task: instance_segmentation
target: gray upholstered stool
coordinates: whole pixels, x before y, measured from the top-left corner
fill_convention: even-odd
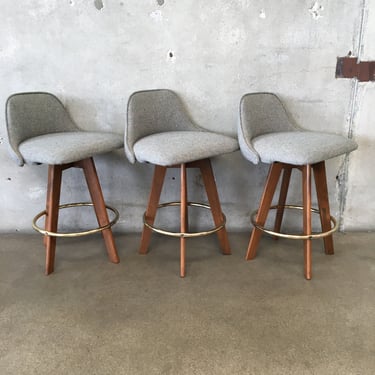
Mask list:
[[[73,121],[61,102],[53,94],[38,92],[14,94],[8,98],[6,105],[6,118],[9,141],[13,155],[22,167],[25,163],[49,165],[48,174],[48,180],[46,210],[38,214],[33,221],[33,228],[44,235],[44,244],[46,248],[46,259],[45,274],[50,274],[54,269],[55,250],[57,237],[71,237],[89,234],[101,231],[105,242],[110,261],[117,264],[119,260],[111,228],[112,225],[117,221],[118,213],[115,209],[105,205],[94,162],[92,157],[97,154],[105,153],[123,147],[123,139],[122,135],[105,132],[89,132],[80,130]],[[58,217],[59,209],[85,205],[94,206],[99,226],[93,229],[74,233],[58,232]],[[93,203],[89,202],[73,203],[59,206],[62,172],[71,167],[82,168]],[[37,220],[45,215],[45,224],[43,229],[38,225]],[[114,219],[110,221],[107,212],[107,208],[115,213]]]
[[[304,266],[306,279],[311,279],[311,240],[317,238],[324,238],[325,253],[330,254],[334,253],[332,233],[337,229],[336,220],[330,215],[325,166],[325,160],[356,150],[357,145],[354,141],[339,135],[320,132],[307,131],[292,124],[289,119],[283,105],[276,95],[268,93],[255,93],[243,96],[240,105],[240,118],[238,134],[241,151],[244,157],[255,164],[261,162],[271,164],[268,176],[261,200],[259,209],[251,216],[254,227],[251,235],[246,257],[247,261],[254,258],[259,240],[263,231],[275,236],[304,240]],[[284,208],[295,208],[303,210],[303,234],[284,234],[280,231]],[[285,205],[292,169],[299,169],[302,173],[303,197],[303,206]],[[312,233],[311,222],[311,212],[319,212],[323,232],[317,233]],[[312,171],[314,175],[319,209],[311,208],[311,177]],[[276,216],[274,230],[268,230],[264,226],[270,209],[276,209]],[[282,171],[283,175],[278,204],[271,207],[273,197]]]
[[[212,157],[232,152],[238,149],[238,143],[236,139],[212,132],[207,131],[193,124],[183,107],[182,103],[176,94],[169,90],[149,90],[135,93],[129,98],[127,116],[127,127],[125,131],[125,149],[128,159],[133,163],[137,161],[150,163],[155,165],[153,181],[147,209],[144,216],[144,225],[139,253],[146,254],[152,231],[180,238],[180,276],[185,277],[185,238],[200,236],[217,232],[222,249],[224,254],[230,254],[230,248],[225,227],[225,217],[222,212],[210,161]],[[208,198],[209,205],[193,202],[188,202],[187,195],[186,168],[199,168],[202,175]],[[181,168],[181,189],[179,202],[170,202],[158,205],[167,168]],[[189,232],[187,210],[188,206],[196,206],[211,209],[215,226],[212,230],[201,232]],[[180,205],[180,232],[173,232],[154,227],[157,209],[171,205]]]

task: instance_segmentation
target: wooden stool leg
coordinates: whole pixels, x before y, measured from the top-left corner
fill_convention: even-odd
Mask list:
[[[106,208],[104,199],[99,181],[94,162],[92,158],[88,158],[79,162],[83,169],[86,180],[97,218],[99,226],[103,226],[108,224],[109,220]],[[110,261],[114,263],[119,263],[119,257],[117,252],[115,243],[111,227],[102,231],[103,236]]]
[[[152,185],[145,217],[148,223],[153,224],[155,219],[156,214],[162,189],[167,168],[162,166],[155,165],[154,173],[153,178]],[[149,244],[151,238],[152,230],[145,226],[143,228],[139,253],[146,255]]]
[[[258,212],[256,219],[257,224],[263,227],[267,218],[268,214],[272,201],[283,166],[283,164],[276,162],[271,165],[269,171],[265,187],[262,196]],[[262,231],[254,227],[252,231],[245,260],[249,260],[254,258],[256,254],[256,250],[261,236],[262,235]]]
[[[311,223],[311,165],[305,165],[302,170],[303,180],[303,225],[304,235],[310,235],[312,230]],[[312,262],[312,256],[311,252],[312,240],[307,238],[304,242],[304,272],[306,280],[310,280],[312,276],[311,266]]]
[[[285,166],[284,168],[282,181],[279,198],[274,227],[274,231],[276,232],[280,232],[281,228],[282,221],[284,213],[284,208],[286,201],[289,185],[292,171],[292,167],[290,166]],[[279,239],[275,235],[274,239]]]
[[[331,230],[331,225],[329,200],[326,177],[325,163],[324,161],[313,165],[313,169],[319,208],[322,230],[323,232]],[[324,245],[326,254],[334,254],[333,235],[331,235],[324,237]]]
[[[209,159],[204,159],[199,162],[199,166],[205,187],[213,218],[215,225],[218,226],[223,222],[223,214],[221,208],[219,197],[212,169],[211,163]],[[224,226],[222,229],[217,232],[218,237],[222,248],[223,254],[230,255],[231,251],[227,233],[227,232]]]
[[[59,204],[60,196],[62,173],[62,166],[56,165],[49,165],[48,170],[48,177],[47,196],[46,209],[45,230],[52,232],[56,232],[58,224]],[[46,253],[45,274],[48,275],[54,271],[54,264],[56,244],[56,237],[50,236],[44,236],[44,244],[46,248]]]
[[[186,165],[182,163],[180,168],[181,176],[181,180],[180,203],[180,232],[184,234],[187,230],[187,208],[188,210],[187,201],[187,186]],[[186,245],[186,238],[183,236],[181,236],[180,241],[180,275],[182,278],[185,277],[185,267]]]

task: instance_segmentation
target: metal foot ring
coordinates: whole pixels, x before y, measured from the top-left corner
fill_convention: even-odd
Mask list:
[[[146,227],[157,233],[174,237],[185,237],[187,238],[192,237],[196,237],[209,235],[217,232],[224,228],[226,223],[226,217],[222,212],[223,220],[221,224],[211,229],[206,231],[194,232],[173,232],[161,229],[156,227],[152,225],[146,221],[146,213],[144,213],[143,218],[143,222]],[[198,207],[206,209],[211,210],[210,206],[202,203],[192,202],[188,202],[187,205],[190,206]],[[157,208],[163,208],[169,206],[180,206],[182,202],[166,202],[168,203],[159,204]]]
[[[333,225],[330,230],[324,232],[320,232],[307,235],[289,234],[277,232],[267,229],[261,226],[256,223],[256,218],[258,211],[258,209],[251,214],[251,221],[254,226],[258,229],[270,235],[283,238],[304,240],[309,239],[314,239],[323,238],[330,235],[336,231],[337,231],[338,227],[336,220],[333,216],[330,216],[330,220]],[[286,205],[282,208],[291,209],[303,210],[303,206],[290,205]],[[316,213],[320,213],[319,209],[311,208],[311,212]],[[269,208],[272,209],[277,209],[281,206],[276,205]]]
[[[75,232],[54,232],[46,230],[42,228],[37,225],[37,221],[43,216],[47,216],[47,211],[45,210],[36,215],[33,220],[32,225],[33,229],[42,234],[53,237],[76,237],[83,236],[100,232],[109,228],[117,222],[119,218],[119,212],[114,208],[106,205],[106,208],[114,213],[115,217],[108,224],[92,229],[83,231]],[[90,206],[94,206],[94,204],[90,202],[80,202],[78,203],[73,203],[61,205],[60,204],[59,209],[62,209],[74,207]]]

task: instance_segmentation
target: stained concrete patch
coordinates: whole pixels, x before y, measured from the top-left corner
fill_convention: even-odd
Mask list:
[[[97,10],[102,10],[104,7],[103,0],[95,0],[94,3],[95,6]]]

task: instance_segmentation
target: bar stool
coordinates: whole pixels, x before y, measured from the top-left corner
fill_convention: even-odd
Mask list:
[[[164,89],[139,91],[132,94],[128,101],[127,120],[127,126],[125,130],[125,152],[130,162],[149,163],[155,165],[153,180],[147,208],[143,218],[144,224],[139,253],[145,254],[148,248],[152,232],[170,236],[180,238],[180,276],[185,277],[185,244],[186,238],[195,237],[217,233],[224,254],[230,254],[231,252],[225,227],[225,217],[221,209],[219,198],[211,165],[210,158],[232,152],[238,149],[238,143],[236,139],[203,129],[192,122],[186,112],[180,99],[174,92]],[[181,180],[180,201],[159,204],[160,197],[167,168],[180,168]],[[199,168],[201,173],[207,194],[209,205],[188,201],[187,186],[187,168]],[[188,205],[211,210],[215,227],[209,230],[197,232],[190,232],[188,226]],[[154,223],[157,210],[171,205],[180,207],[180,232],[175,232],[156,227]]]
[[[42,92],[28,92],[11,95],[6,102],[6,119],[9,142],[11,147],[12,156],[17,160],[19,166],[26,164],[48,164],[48,179],[46,209],[33,218],[33,228],[44,236],[44,243],[46,250],[45,272],[47,276],[54,271],[55,250],[57,237],[73,237],[102,232],[110,261],[117,264],[119,260],[111,228],[116,222],[119,216],[116,209],[105,205],[103,196],[93,159],[94,155],[110,152],[123,146],[123,135],[106,132],[91,132],[82,130],[75,124],[59,99],[50,93]],[[83,170],[92,201],[59,205],[62,176],[62,172],[70,168],[79,168]],[[58,232],[58,225],[59,210],[79,206],[93,206],[95,211],[99,226],[93,229],[75,232]],[[44,229],[39,225],[38,219],[45,216]],[[113,212],[114,218],[110,221],[108,216],[107,209]]]
[[[337,230],[338,225],[330,213],[326,177],[325,160],[344,154],[349,153],[357,148],[357,143],[340,135],[305,130],[292,124],[281,101],[276,95],[269,93],[252,93],[243,96],[240,103],[240,118],[238,130],[238,137],[241,151],[244,157],[255,164],[260,162],[271,164],[259,208],[250,218],[254,226],[250,239],[246,256],[247,260],[253,259],[256,255],[257,247],[263,231],[273,236],[294,239],[302,239],[304,243],[304,270],[305,278],[309,280],[312,276],[311,265],[312,261],[311,248],[311,239],[324,238],[325,254],[334,254],[332,233]],[[303,234],[288,234],[280,232],[284,209],[299,209],[303,211]],[[292,169],[302,171],[303,206],[285,205]],[[321,233],[312,233],[311,213],[319,213],[322,229]],[[318,204],[318,209],[311,208],[311,184],[312,174],[314,175]],[[264,227],[270,209],[276,209],[276,217],[273,231]],[[283,171],[278,205],[271,206],[275,191]]]

